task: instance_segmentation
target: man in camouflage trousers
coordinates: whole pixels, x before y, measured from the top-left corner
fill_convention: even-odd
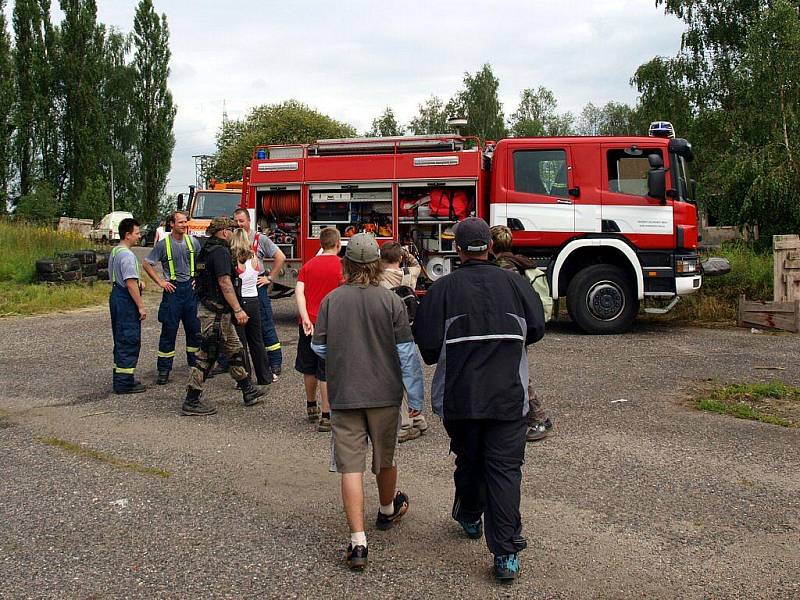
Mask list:
[[[201,343],[196,355],[196,363],[191,369],[186,398],[182,407],[182,414],[192,416],[214,415],[217,411],[216,405],[202,399],[204,383],[221,352],[229,358],[231,376],[239,385],[246,407],[258,404],[265,392],[254,385],[245,367],[244,351],[236,332],[232,317],[240,325],[245,325],[248,318],[240,304],[237,290],[240,280],[234,268],[233,261],[228,247],[230,238],[237,225],[233,220],[225,216],[213,219],[206,232],[209,238],[198,257],[196,271],[196,287],[199,303],[198,309]]]

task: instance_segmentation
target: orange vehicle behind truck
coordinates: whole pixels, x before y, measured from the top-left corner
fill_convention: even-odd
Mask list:
[[[228,182],[217,182],[212,179],[207,189],[196,190],[194,186],[190,186],[189,196],[185,207],[189,215],[188,230],[190,235],[198,237],[205,237],[207,228],[214,217],[224,215],[231,216],[240,205],[242,190],[242,181]],[[183,194],[178,195],[178,210],[184,210]]]

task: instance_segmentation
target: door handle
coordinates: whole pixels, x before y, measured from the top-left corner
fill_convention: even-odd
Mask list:
[[[573,203],[571,200],[567,199],[558,199],[557,202],[559,204],[568,205],[572,205]]]

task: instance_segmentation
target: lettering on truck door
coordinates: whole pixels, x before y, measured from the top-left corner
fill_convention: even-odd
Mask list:
[[[509,175],[506,211],[507,220],[515,231],[515,239],[522,245],[557,246],[574,236],[575,228],[573,199],[568,193],[571,186],[570,152],[568,147],[555,146],[537,147],[531,144],[520,143],[509,146],[511,171]]]

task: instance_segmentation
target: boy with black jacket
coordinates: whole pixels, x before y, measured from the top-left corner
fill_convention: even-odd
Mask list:
[[[453,273],[437,281],[422,300],[413,327],[414,337],[425,362],[437,365],[432,386],[433,411],[440,416],[451,439],[451,451],[456,455],[454,517],[472,539],[480,538],[482,531],[481,517],[485,515],[486,543],[494,557],[494,575],[500,581],[513,580],[519,575],[518,552],[528,546],[522,535],[520,504],[521,467],[524,461],[528,409],[528,365],[526,347],[544,336],[544,317],[540,299],[523,279],[488,260],[491,238],[489,227],[481,218],[466,218],[455,227],[455,240],[462,266]]]

